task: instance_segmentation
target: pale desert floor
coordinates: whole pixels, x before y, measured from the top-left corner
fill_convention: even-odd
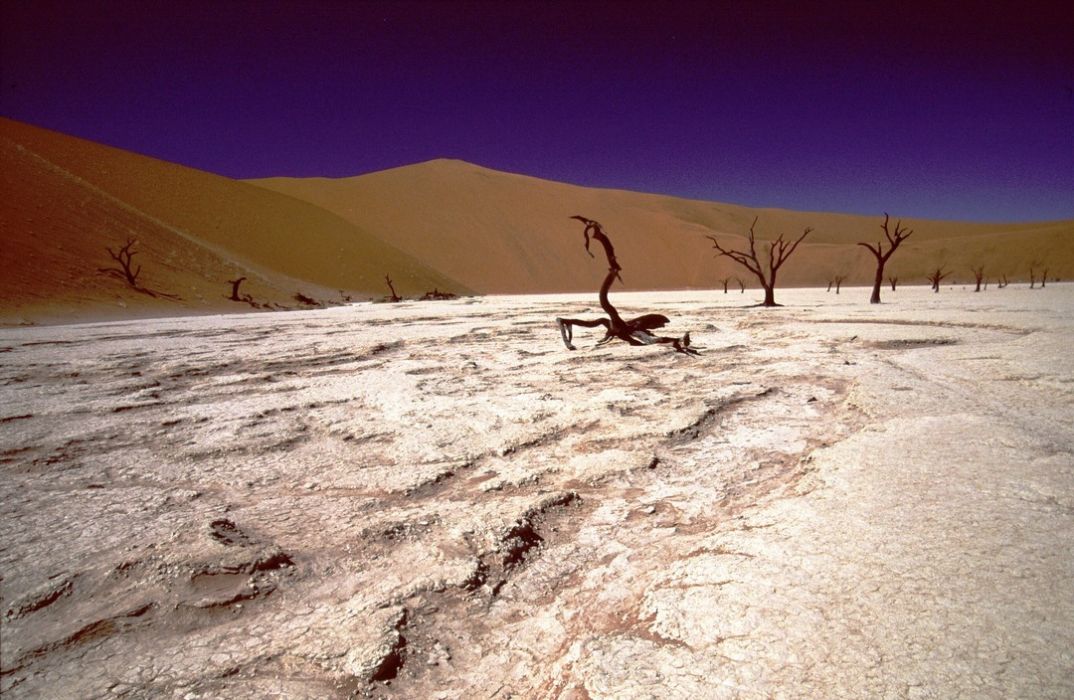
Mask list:
[[[705,352],[695,359],[659,347],[593,346],[597,334],[580,329],[576,353],[564,349],[552,321],[556,315],[594,315],[594,297],[505,297],[75,326],[0,329],[0,563],[3,619],[0,688],[5,698],[163,697],[168,698],[710,698],[1070,698],[1074,684],[1074,284],[1043,290],[902,289],[870,307],[865,289],[779,291],[784,309],[745,308],[757,292],[612,294],[625,313],[663,312]]]

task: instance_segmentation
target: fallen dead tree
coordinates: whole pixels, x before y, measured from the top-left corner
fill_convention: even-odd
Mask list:
[[[585,247],[590,256],[594,257],[589,248],[590,236],[603,246],[609,265],[609,270],[599,290],[599,301],[608,318],[588,319],[556,318],[564,345],[571,350],[577,349],[572,343],[574,325],[589,328],[601,326],[605,328],[605,337],[596,344],[599,346],[618,339],[635,346],[655,344],[669,344],[679,353],[694,355],[700,354],[691,345],[690,336],[688,332],[680,338],[657,336],[651,332],[668,324],[669,319],[661,314],[646,314],[628,321],[624,320],[609,300],[608,291],[616,279],[622,280],[620,275],[621,267],[617,261],[612,243],[603,230],[599,222],[578,215],[570,217],[584,223]]]

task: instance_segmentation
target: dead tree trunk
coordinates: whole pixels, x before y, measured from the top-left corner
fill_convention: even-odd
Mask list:
[[[836,292],[837,296],[840,293],[841,283],[847,278],[844,276],[836,276],[834,282],[835,282]]]
[[[138,252],[133,250],[133,246],[137,243],[137,239],[128,238],[125,244],[117,252],[106,246],[107,251],[112,259],[118,263],[120,267],[98,268],[99,272],[113,276],[123,280],[132,288],[137,291],[155,298],[165,298],[177,301],[182,299],[178,295],[154,291],[140,285],[138,279],[142,269],[141,265],[133,270],[133,258]]]
[[[386,274],[385,277],[386,282],[391,292],[391,295],[388,300],[393,303],[396,303],[402,301],[402,298],[397,295],[394,289],[393,283],[388,274]]]
[[[861,242],[857,244],[866,248],[873,254],[877,261],[877,267],[871,296],[870,303],[877,304],[881,303],[880,289],[884,278],[884,269],[888,260],[901,243],[912,234],[913,230],[906,230],[901,227],[901,220],[897,221],[894,232],[889,231],[889,216],[885,211],[885,218],[881,226],[889,245],[889,249],[885,252],[882,247],[883,241],[879,240],[874,248],[870,243]],[[893,280],[891,289],[895,290],[895,284]]]
[[[136,270],[132,270],[133,258],[138,252],[132,250],[133,246],[137,243],[137,239],[128,238],[124,246],[115,251],[108,247],[106,249],[112,259],[116,261],[120,266],[120,268],[100,268],[99,271],[107,274],[111,274],[125,280],[132,287],[141,291],[138,285],[137,278],[141,271],[141,264]]]
[[[984,270],[983,265],[975,268],[971,268],[976,282],[975,292],[980,292],[982,288],[982,282],[984,278]]]
[[[757,252],[754,228],[757,222],[756,217],[749,229],[748,238],[749,250],[745,251],[723,248],[714,236],[705,236],[713,242],[714,248],[718,251],[718,255],[728,257],[743,266],[755,275],[761,283],[765,291],[765,296],[762,305],[767,307],[778,306],[774,298],[774,291],[778,271],[802,241],[813,229],[807,227],[801,236],[792,243],[785,242],[783,234],[768,244],[767,262],[762,262]]]
[[[898,276],[888,276],[888,280],[891,286],[891,289],[893,292],[896,291],[896,287],[898,280]]]
[[[622,268],[617,261],[612,243],[599,223],[581,216],[571,216],[585,224],[585,248],[590,257],[594,257],[590,250],[590,235],[603,246],[609,268],[598,293],[599,303],[609,318],[587,319],[589,320],[560,318],[555,319],[565,346],[572,351],[576,349],[572,342],[574,325],[589,328],[601,326],[605,327],[605,336],[597,345],[602,345],[616,338],[635,346],[655,344],[669,344],[678,352],[691,355],[700,354],[691,345],[690,334],[686,333],[680,338],[657,336],[651,332],[668,324],[669,319],[661,314],[646,314],[628,321],[623,319],[608,298],[608,291],[616,279],[622,280],[620,273]]]
[[[740,293],[743,294],[745,290],[745,286],[744,282],[739,278],[737,277],[735,278],[740,287]]]
[[[950,272],[944,272],[942,266],[934,271],[934,272],[927,276],[927,278],[931,283],[931,289],[938,294],[940,282],[950,274]]]
[[[232,290],[230,300],[235,301],[244,301],[238,294],[238,290],[241,283],[248,278],[243,276],[238,278],[234,280],[228,280],[228,283],[232,285]]]
[[[1006,276],[1004,273],[997,282],[997,287],[1001,289],[1006,287],[1008,285],[1008,281]]]
[[[1043,289],[1046,287],[1046,281],[1048,270],[1049,269],[1045,267],[1042,272],[1041,277],[1041,283],[1040,288]]]
[[[725,278],[721,280],[720,280],[722,284],[723,289],[723,293],[726,294],[728,293],[728,286],[731,279],[732,278]]]
[[[828,283],[826,291],[826,293],[831,291],[831,289],[833,285],[833,280],[829,280]]]

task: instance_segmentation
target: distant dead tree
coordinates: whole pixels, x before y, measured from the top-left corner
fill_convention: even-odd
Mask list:
[[[838,275],[834,277],[834,283],[837,296],[840,292],[841,285],[844,280],[845,282],[846,276],[844,275]]]
[[[951,272],[945,272],[941,266],[927,276],[927,278],[931,283],[931,289],[938,294],[940,282],[945,278],[949,276]]]
[[[888,276],[888,282],[890,283],[892,291],[896,291],[896,288],[898,280],[898,276]]]
[[[388,274],[385,275],[385,280],[391,292],[391,296],[387,300],[393,303],[401,302],[402,298],[398,296],[394,288],[393,283]]]
[[[757,253],[754,228],[757,222],[757,217],[749,229],[748,239],[749,249],[745,251],[723,248],[714,236],[705,236],[712,241],[719,256],[725,256],[745,267],[757,277],[766,292],[762,305],[767,307],[778,306],[774,299],[774,294],[777,272],[803,240],[814,229],[807,227],[804,231],[793,243],[785,242],[782,234],[776,239],[768,244],[767,262],[762,262]]]
[[[448,300],[456,298],[456,294],[448,292],[440,292],[437,287],[433,290],[425,293],[421,298],[421,300]]]
[[[740,287],[740,293],[744,294],[745,288],[745,286],[744,281],[737,277],[735,279],[738,284]]]
[[[980,292],[982,288],[982,281],[984,278],[984,266],[979,266],[975,268],[970,268],[973,274],[976,282],[975,292]]]
[[[1001,289],[1006,287],[1008,284],[1007,276],[1004,273],[997,282],[997,287]]]
[[[688,332],[680,338],[657,336],[651,332],[668,324],[669,319],[661,314],[646,314],[628,321],[623,319],[608,298],[608,291],[616,279],[622,280],[620,273],[622,268],[617,261],[612,243],[605,233],[600,223],[582,216],[569,217],[585,224],[584,234],[586,253],[595,258],[590,250],[590,236],[601,244],[607,257],[609,268],[598,294],[600,305],[609,317],[588,320],[561,318],[555,319],[565,346],[572,351],[576,349],[572,342],[574,325],[587,328],[604,327],[606,336],[596,344],[600,346],[618,338],[634,346],[657,344],[669,344],[679,353],[694,355],[700,354],[691,345],[690,336]]]
[[[880,289],[884,278],[884,268],[890,257],[902,242],[911,235],[914,231],[902,228],[901,220],[897,221],[894,232],[889,230],[889,215],[885,212],[885,218],[881,226],[889,246],[886,252],[882,248],[883,241],[879,239],[875,247],[865,242],[859,242],[858,245],[865,247],[873,254],[877,262],[877,267],[870,302],[875,305],[881,303]],[[892,290],[896,287],[892,281]]]
[[[724,294],[728,294],[728,285],[732,278],[731,277],[727,277],[720,280],[722,285]]]
[[[826,289],[826,293],[831,291],[831,289],[833,285],[833,280],[829,279],[827,288]]]
[[[244,301],[238,294],[239,287],[241,283],[247,279],[245,275],[234,280],[228,280],[228,283],[232,285],[232,289],[231,296],[228,298],[233,301]]]
[[[1046,280],[1048,271],[1048,267],[1044,267],[1041,274],[1041,283],[1040,288],[1043,289],[1046,287]]]
[[[1036,276],[1035,263],[1030,265],[1030,289],[1034,289],[1036,282]]]
[[[99,272],[124,280],[132,288],[137,291],[153,297],[167,298],[173,300],[181,300],[178,295],[154,291],[140,285],[137,281],[142,269],[140,264],[137,269],[133,269],[133,258],[137,253],[133,248],[138,240],[134,238],[128,238],[125,244],[116,251],[106,246],[106,250],[119,267],[98,268]]]

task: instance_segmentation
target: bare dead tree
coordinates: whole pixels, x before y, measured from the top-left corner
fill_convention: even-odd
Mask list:
[[[896,291],[896,288],[898,280],[898,276],[888,276],[888,282],[890,283],[892,291]]]
[[[974,292],[980,292],[982,288],[982,282],[984,278],[984,266],[979,266],[975,268],[970,267],[974,276],[976,285]]]
[[[133,270],[133,258],[137,253],[133,248],[138,240],[134,238],[128,238],[125,244],[116,251],[106,246],[106,250],[119,267],[98,268],[99,272],[124,280],[132,289],[150,296],[175,300],[181,299],[178,295],[154,291],[140,285],[137,281],[142,269],[140,263],[137,268]]]
[[[951,272],[945,272],[941,266],[927,276],[927,278],[931,283],[931,289],[938,294],[940,282],[945,278],[949,276]]]
[[[1031,281],[1030,289],[1034,289],[1036,282],[1036,277],[1035,275],[1036,271],[1034,265],[1031,264],[1030,269],[1030,283]]]
[[[99,268],[100,272],[110,274],[126,281],[132,288],[139,289],[137,278],[141,271],[141,264],[136,270],[132,270],[133,258],[137,251],[132,250],[138,239],[128,238],[125,244],[115,252],[109,247],[105,247],[111,258],[119,264],[121,268]]]
[[[391,292],[391,296],[387,300],[394,303],[402,302],[402,298],[398,296],[394,288],[393,283],[388,274],[385,275],[385,280]]]
[[[889,246],[887,251],[883,251],[883,241],[879,239],[875,247],[867,242],[859,242],[858,245],[865,247],[873,254],[877,261],[877,267],[870,303],[877,304],[881,303],[880,288],[884,278],[884,268],[890,257],[902,242],[911,235],[914,231],[902,228],[901,220],[897,221],[893,232],[889,230],[889,215],[885,212],[885,218],[881,226]],[[894,281],[891,287],[894,291]]]
[[[841,284],[846,278],[846,275],[839,275],[834,278],[835,287],[837,296],[840,292]]]
[[[244,301],[238,294],[239,287],[241,283],[247,279],[245,275],[234,280],[228,280],[228,283],[232,285],[232,289],[231,296],[228,298],[233,301]]]
[[[831,291],[831,289],[834,283],[834,281],[835,280],[829,279],[828,284],[826,289],[826,293]]]
[[[768,243],[768,251],[767,262],[762,262],[757,252],[754,228],[757,222],[756,217],[749,229],[748,239],[749,249],[745,251],[723,248],[714,236],[707,236],[712,242],[719,255],[727,257],[745,267],[757,277],[765,291],[765,297],[762,305],[767,307],[778,306],[774,299],[774,291],[778,271],[802,241],[813,229],[808,227],[792,244],[785,241],[782,233],[777,239]]]
[[[724,294],[728,294],[728,285],[732,278],[731,277],[727,277],[720,280],[722,284]]]
[[[1044,266],[1041,276],[1041,283],[1040,288],[1043,289],[1046,287],[1046,280],[1048,272],[1048,268]]]
[[[669,344],[679,353],[694,355],[700,354],[691,345],[691,340],[688,332],[680,338],[657,336],[651,332],[668,324],[669,319],[661,314],[646,314],[627,321],[623,319],[608,298],[608,291],[616,279],[622,282],[620,266],[616,258],[613,246],[600,223],[582,216],[577,215],[570,217],[584,223],[585,248],[590,257],[595,257],[590,250],[590,236],[602,245],[608,262],[609,268],[598,294],[600,305],[609,317],[586,320],[561,318],[555,319],[564,343],[569,350],[576,350],[572,342],[574,325],[589,328],[601,326],[605,327],[605,337],[596,344],[600,346],[618,338],[634,346],[657,344]]]
[[[997,287],[1001,289],[1006,287],[1008,284],[1007,276],[1004,273],[997,282]]]
[[[740,287],[740,293],[744,294],[745,288],[745,286],[744,281],[737,277],[735,279],[739,285]]]
[[[456,298],[456,294],[448,292],[440,292],[437,287],[433,290],[425,293],[421,298],[421,300],[448,300]]]

